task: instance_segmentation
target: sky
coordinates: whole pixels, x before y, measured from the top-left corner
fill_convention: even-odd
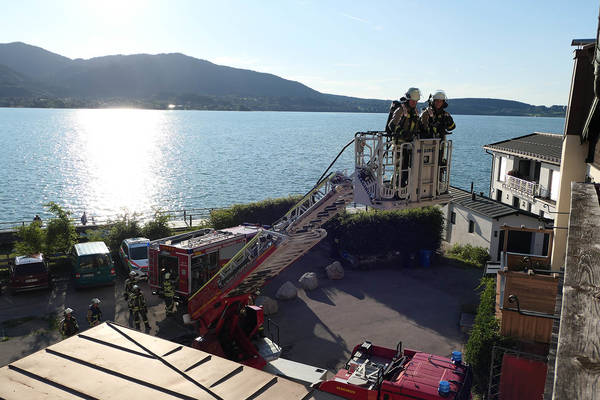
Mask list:
[[[388,1],[278,0],[213,1],[95,0],[11,1],[3,0],[0,16],[0,43],[20,41],[72,58],[89,58],[111,54],[164,53],[181,53],[218,64],[270,73],[302,83],[320,92],[365,98],[391,99],[400,98],[409,86],[419,87],[425,95],[437,89],[444,89],[450,98],[479,97],[510,99],[537,105],[567,104],[573,65],[572,38],[595,38],[598,20],[599,0],[558,1],[524,0],[481,1],[402,0]]]

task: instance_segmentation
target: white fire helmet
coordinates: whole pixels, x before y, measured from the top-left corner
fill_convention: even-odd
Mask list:
[[[414,87],[412,87],[408,89],[405,95],[405,97],[409,100],[419,101],[421,97],[421,93],[419,89]]]
[[[130,277],[134,277],[136,276],[136,272],[134,271],[130,271],[129,275]]]
[[[440,100],[447,101],[448,98],[447,97],[446,93],[442,90],[437,90],[433,93],[432,98],[434,100]]]
[[[64,315],[67,315],[72,313],[74,311],[70,308],[66,308],[64,311]]]
[[[91,300],[92,304],[99,304],[101,303],[100,299],[96,298],[94,298]]]

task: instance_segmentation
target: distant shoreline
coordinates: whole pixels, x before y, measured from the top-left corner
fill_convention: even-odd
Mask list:
[[[369,114],[387,114],[387,111],[371,111],[349,110],[326,110],[308,109],[304,110],[290,109],[244,109],[222,108],[196,108],[188,107],[173,108],[165,107],[161,108],[157,107],[144,107],[137,105],[131,105],[124,104],[120,105],[86,106],[70,106],[58,107],[54,105],[26,105],[22,106],[16,105],[0,105],[1,109],[53,109],[58,110],[62,109],[83,110],[88,109],[92,110],[101,109],[126,109],[145,110],[168,111],[220,111],[253,112],[305,112],[328,113],[346,113]],[[565,115],[549,114],[503,113],[488,114],[482,113],[471,113],[453,112],[450,106],[447,110],[453,115],[490,116],[536,117],[559,118],[565,118]],[[424,109],[424,106],[419,108],[420,110]]]

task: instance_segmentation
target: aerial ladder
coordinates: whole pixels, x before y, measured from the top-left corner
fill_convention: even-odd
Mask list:
[[[268,360],[260,354],[255,341],[264,322],[263,309],[252,305],[253,296],[267,283],[304,254],[325,237],[327,233],[321,226],[345,209],[349,203],[354,202],[378,209],[391,210],[447,203],[451,198],[448,192],[451,154],[451,142],[438,139],[418,139],[408,143],[394,144],[384,132],[359,132],[351,142],[347,144],[314,187],[294,206],[268,229],[262,229],[228,262],[210,279],[187,300],[188,319],[196,324],[199,336],[194,343],[194,347],[262,369]],[[328,171],[344,150],[354,143],[355,153],[355,171],[349,176],[344,173]],[[402,157],[410,157],[409,163]]]

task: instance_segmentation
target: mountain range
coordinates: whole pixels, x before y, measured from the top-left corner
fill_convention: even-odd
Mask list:
[[[112,55],[87,59],[71,59],[25,43],[16,42],[0,44],[0,107],[20,107],[87,108],[127,106],[162,109],[166,108],[232,110],[321,111],[346,112],[388,112],[390,100],[366,99],[322,93],[296,81],[288,80],[271,74],[219,65],[179,53],[159,54]],[[565,106],[535,106],[511,100],[463,98],[451,100],[448,111],[455,114],[486,115],[565,116]]]

